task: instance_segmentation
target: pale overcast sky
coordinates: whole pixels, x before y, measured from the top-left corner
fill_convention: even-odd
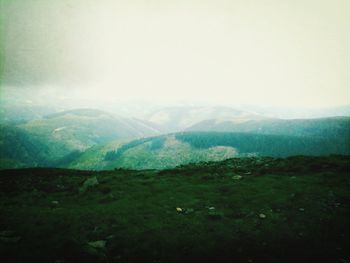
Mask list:
[[[59,90],[69,96],[70,91],[83,97],[100,99],[107,98],[182,101],[208,101],[217,103],[252,104],[271,106],[306,106],[313,107],[332,106],[350,103],[350,0],[216,0],[212,1],[198,0],[128,1],[87,0],[0,0],[1,91],[16,88]]]

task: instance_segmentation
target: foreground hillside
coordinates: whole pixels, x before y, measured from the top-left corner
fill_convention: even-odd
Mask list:
[[[341,156],[319,157],[300,157],[283,159],[271,158],[245,158],[183,166],[170,170],[157,171],[153,170],[136,171],[128,170],[103,171],[99,172],[56,169],[36,169],[6,170],[0,172],[0,248],[1,262],[340,262],[349,262],[350,240],[348,219],[350,214],[350,180],[349,176],[350,158]]]

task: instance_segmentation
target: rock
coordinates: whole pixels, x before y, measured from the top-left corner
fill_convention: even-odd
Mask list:
[[[99,183],[96,176],[89,178],[85,180],[82,186],[82,187],[79,188],[79,192],[82,193],[86,192],[88,189],[93,187],[99,184]]]
[[[96,240],[98,241],[94,241],[88,242],[89,245],[94,248],[101,248],[99,249],[105,248],[106,244],[106,241],[104,240]]]
[[[235,175],[231,178],[234,180],[239,180],[243,178],[241,175]]]
[[[266,218],[266,215],[262,213],[260,215],[259,213],[259,218],[264,219]]]
[[[299,211],[304,212],[306,210],[303,208],[299,208]]]
[[[215,210],[215,207],[208,207],[209,210]]]
[[[183,209],[179,207],[176,207],[176,211],[180,213],[183,212]]]

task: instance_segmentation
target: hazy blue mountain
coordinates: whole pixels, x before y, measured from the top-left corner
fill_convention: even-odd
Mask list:
[[[38,119],[13,125],[3,126],[1,136],[1,156],[2,160],[7,160],[2,162],[4,167],[43,166],[63,166],[79,156],[81,152],[95,145],[105,143],[113,140],[125,138],[132,139],[159,134],[159,130],[148,122],[135,119],[129,119],[117,117],[103,111],[92,109],[77,109],[51,114]]]
[[[152,113],[145,116],[146,119],[158,125],[168,132],[182,131],[200,122],[211,119],[225,120],[229,120],[233,122],[242,122],[250,120],[256,120],[265,119],[264,115],[259,115],[251,112],[228,107],[221,107],[181,106],[176,107],[169,107],[161,108],[152,112]]]
[[[20,127],[33,134],[39,135],[49,141],[57,142],[73,150],[83,150],[100,143],[122,138],[136,138],[159,134],[159,130],[150,126],[145,122],[134,119],[129,119],[117,117],[103,111],[92,109],[77,109],[51,114],[39,120],[36,120],[20,125]]]
[[[1,115],[0,122],[2,124],[8,124],[21,123],[37,119],[41,119],[44,116],[51,113],[55,112],[55,110],[49,107],[41,106],[23,105],[19,106],[13,105],[3,105],[0,109],[0,117]]]
[[[256,106],[244,106],[243,108],[249,111],[253,111],[265,116],[269,116],[273,118],[289,119],[310,118],[322,118],[338,116],[350,116],[350,105],[345,105],[341,106],[337,106],[318,108],[288,107]]]
[[[222,121],[215,119],[202,121],[188,128],[187,131],[207,131],[230,132],[243,132],[265,134],[285,135],[296,136],[306,136],[328,138],[341,138],[345,141],[350,142],[350,117],[332,117],[330,118],[308,119],[294,119],[290,120],[274,119],[252,120],[240,123],[229,121]]]

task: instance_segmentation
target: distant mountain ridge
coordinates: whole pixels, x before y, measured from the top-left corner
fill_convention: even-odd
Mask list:
[[[101,110],[88,108],[78,108],[80,109],[75,109],[62,111],[43,116],[44,119],[50,119],[60,117],[67,115],[74,115],[84,117],[92,117],[92,118],[96,117],[100,117],[104,115],[113,118],[113,115],[109,113],[105,112]]]
[[[274,119],[252,120],[240,123],[229,121],[221,121],[213,119],[200,122],[186,129],[186,131],[206,131],[229,132],[244,132],[264,134],[286,135],[299,136],[305,136],[329,138],[336,138],[340,137],[350,139],[350,117],[327,117],[329,118],[305,119]]]
[[[251,112],[237,109],[229,107],[215,107],[189,106],[184,107],[173,107],[161,108],[144,117],[148,120],[158,125],[168,132],[172,132],[183,131],[196,124],[210,119],[227,120],[238,123],[250,120],[258,120],[265,119],[268,117]]]
[[[99,144],[118,139],[133,139],[147,136],[160,134],[160,131],[154,126],[150,126],[147,122],[135,119],[130,119],[117,117],[103,111],[92,109],[76,109],[56,113],[48,115],[42,118],[14,125],[3,126],[3,130],[1,140],[3,166],[8,166],[11,162],[14,167],[21,166],[54,166],[61,165],[78,156],[80,152]],[[35,149],[39,149],[37,154],[32,151]],[[32,157],[23,158],[23,154]],[[17,160],[21,164],[13,164]],[[24,147],[27,145],[33,145],[30,147]]]
[[[104,111],[88,108],[82,108],[53,113],[33,120],[10,125],[1,126],[0,147],[0,168],[9,168],[38,166],[65,167],[84,169],[112,169],[118,167],[141,169],[158,169],[169,168],[192,162],[219,160],[233,157],[250,156],[273,156],[282,157],[302,154],[307,155],[350,154],[350,117],[336,117],[313,119],[277,119],[269,118],[253,113],[225,107],[173,107],[156,111],[145,120],[119,117]]]
[[[160,132],[157,128],[149,126],[146,122],[135,119],[118,117],[103,111],[92,109],[76,109],[56,113],[48,115],[41,119],[28,122],[19,126],[22,128],[34,134],[38,134],[51,140],[60,140],[67,145],[78,150],[83,150],[100,143],[121,138],[134,138],[160,134]]]

